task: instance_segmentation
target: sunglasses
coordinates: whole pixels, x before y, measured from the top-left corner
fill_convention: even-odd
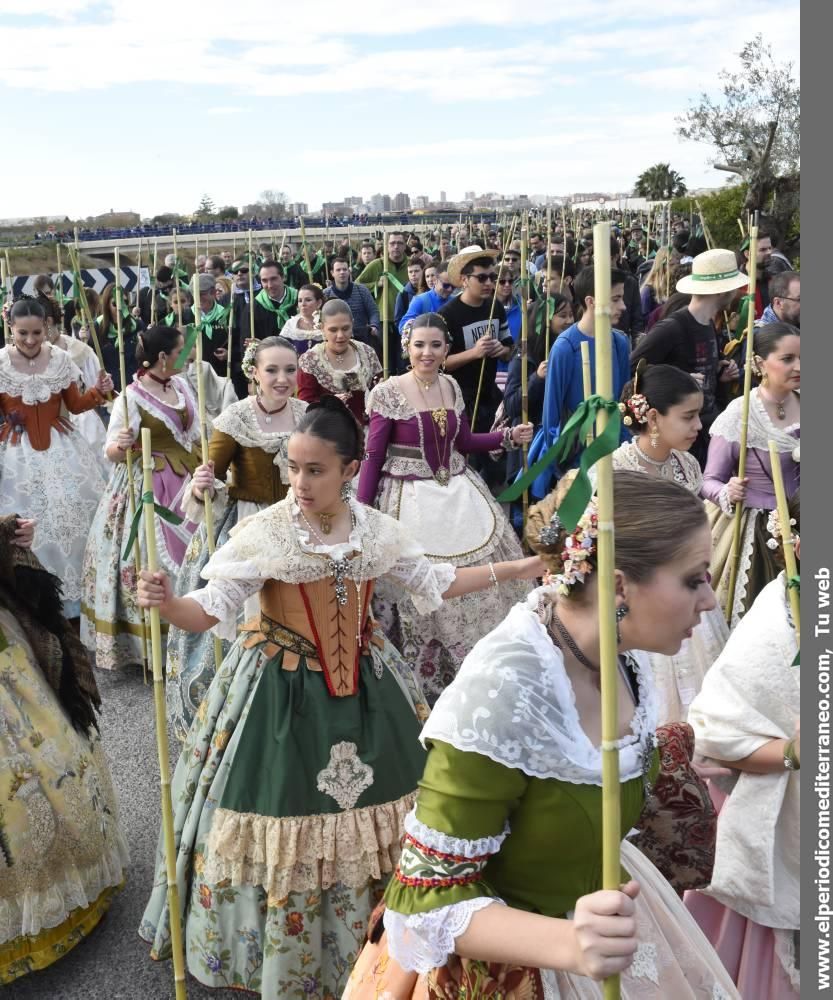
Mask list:
[[[502,278],[498,280],[497,284],[502,285],[513,285],[513,278]]]
[[[238,268],[238,270],[234,273],[238,274],[242,274],[244,275],[249,274],[249,269],[247,268]]]
[[[441,286],[443,290],[449,291],[453,289],[454,285],[448,282],[437,282]]]
[[[491,283],[495,283],[497,279],[497,274],[493,272],[483,273],[469,275],[469,277],[475,279],[482,284]]]

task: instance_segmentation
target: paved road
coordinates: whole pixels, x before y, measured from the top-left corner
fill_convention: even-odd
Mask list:
[[[0,990],[3,1000],[167,1000],[174,997],[172,964],[154,962],[149,958],[148,947],[136,934],[152,883],[153,862],[160,822],[158,762],[153,717],[152,689],[143,685],[140,671],[121,674],[96,672],[103,703],[101,729],[121,808],[121,818],[132,857],[126,885],[92,935],[50,968],[24,978]],[[201,1000],[242,997],[238,991],[211,990],[188,978],[188,1000]],[[179,744],[171,738],[173,757]]]

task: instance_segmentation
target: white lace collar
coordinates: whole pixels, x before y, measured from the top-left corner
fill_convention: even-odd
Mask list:
[[[131,395],[136,404],[164,424],[181,447],[190,452],[192,444],[198,440],[200,436],[196,400],[189,384],[184,376],[176,375],[172,376],[170,383],[176,394],[176,404],[166,404],[142,387],[138,376],[134,374],[134,380],[130,385]],[[188,426],[184,431],[180,421],[172,418],[170,411],[184,411],[191,417]]]
[[[532,777],[557,779],[576,784],[601,785],[601,751],[591,743],[580,724],[573,689],[564,667],[562,654],[550,639],[539,609],[549,591],[539,587],[525,601],[514,606],[502,624],[476,643],[451,685],[443,692],[421,734],[422,741],[435,740],[445,741],[461,751],[479,753],[507,767],[517,768]],[[630,724],[630,733],[618,740],[621,781],[640,776],[649,744],[658,723],[658,702],[647,659],[643,653],[630,653],[641,697]]]
[[[213,428],[231,437],[244,448],[258,448],[270,454],[274,454],[280,451],[282,445],[294,429],[271,431],[264,431],[259,425],[254,408],[254,397],[248,397],[235,403],[223,410],[213,422]],[[307,407],[307,403],[292,396],[288,401],[295,426]]]
[[[362,537],[367,529],[366,507],[351,496],[350,507],[354,517],[354,522],[347,540],[333,545],[321,544],[309,529],[309,525],[297,502],[294,493],[290,490],[287,495],[290,502],[293,522],[296,529],[300,546],[305,551],[327,556],[335,560],[340,560],[353,553],[362,551]]]
[[[19,372],[12,364],[10,348],[6,347],[0,350],[0,392],[13,397],[19,397],[25,405],[33,405],[48,402],[51,397],[67,388],[72,382],[81,377],[80,371],[74,363],[67,351],[60,348],[53,349],[52,345],[48,345],[50,353],[49,361],[44,371],[40,373]]]

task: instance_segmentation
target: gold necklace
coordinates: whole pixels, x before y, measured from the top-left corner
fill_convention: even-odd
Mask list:
[[[447,431],[447,413],[444,405],[434,408],[430,408],[430,404],[427,396],[428,390],[441,381],[439,375],[432,383],[425,383],[414,373],[415,378],[421,388],[433,420],[439,430],[441,437],[445,438]],[[439,385],[441,404],[443,403],[442,388],[441,382]]]
[[[786,419],[786,411],[784,405],[785,401],[790,398],[791,393],[787,394],[781,402],[769,396],[768,392],[764,392],[762,395],[765,401],[776,407],[777,418],[780,420]]]
[[[447,415],[444,405],[440,408],[430,410],[431,416],[431,423],[438,459],[438,469],[432,474],[435,481],[442,486],[448,486],[451,477],[447,462],[450,439],[446,437],[446,429]],[[440,435],[444,440],[444,447],[441,455],[439,439],[437,432],[439,426]],[[439,384],[441,403],[443,403],[442,383]],[[417,378],[418,383],[422,386],[421,381]]]

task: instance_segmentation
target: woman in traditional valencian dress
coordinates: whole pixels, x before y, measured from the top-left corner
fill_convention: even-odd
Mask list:
[[[766,526],[768,515],[776,506],[768,442],[774,440],[780,457],[785,488],[789,499],[800,484],[800,331],[786,323],[775,323],[757,328],[754,333],[754,366],[761,379],[760,386],[752,390],[750,399],[745,478],[737,477],[743,398],[735,399],[713,423],[702,493],[711,503],[707,505],[713,529],[714,554],[711,571],[719,604],[726,610],[730,574],[735,504],[740,503],[743,521],[735,592],[730,621],[733,628],[764,586],[777,576],[778,567],[767,544]]]
[[[19,521],[11,516],[0,518],[0,834],[0,987],[54,963],[90,934],[102,918],[126,876],[127,847],[119,827],[117,803],[95,720],[100,701],[92,669],[72,627],[61,613],[60,584],[25,547],[31,542],[31,521],[23,532]]]
[[[288,489],[287,442],[308,404],[293,397],[297,382],[298,356],[291,342],[280,336],[250,342],[242,364],[247,379],[255,382],[256,394],[231,405],[216,422],[209,446],[210,465],[197,468],[183,505],[190,521],[204,522],[204,495],[203,482],[213,494],[214,527],[217,549],[228,541],[232,529],[243,519],[284,498]],[[185,632],[173,626],[169,632],[167,656],[168,683],[166,687],[169,719],[178,738],[184,740],[195,714],[216,671],[214,644],[210,635]],[[176,593],[184,595],[205,586],[201,574],[209,558],[205,526],[203,522],[191,541],[176,583]],[[258,613],[257,599],[247,619]],[[223,653],[227,653],[231,643],[225,642]]]
[[[703,891],[686,893],[686,904],[733,977],[744,1000],[798,1000],[800,988],[798,933],[800,926],[800,666],[797,661],[798,637],[792,617],[786,576],[783,572],[764,588],[732,634],[723,651],[705,678],[702,690],[692,704],[689,719],[694,729],[698,753],[732,770],[732,778],[712,783],[711,793],[719,809],[714,869],[710,885]],[[800,505],[797,492],[789,504],[797,557],[799,552]],[[776,511],[769,519],[776,558],[781,554],[781,526]]]
[[[320,325],[320,312],[324,303],[324,296],[322,288],[316,284],[304,284],[298,289],[297,314],[289,318],[281,329],[281,336],[291,341],[300,356],[322,341],[322,335]]]
[[[173,366],[183,345],[183,336],[177,327],[158,325],[141,332],[137,349],[139,370],[127,390],[128,423],[126,427],[123,399],[116,400],[108,429],[106,453],[114,468],[96,512],[84,559],[81,637],[88,649],[95,652],[96,667],[113,670],[143,660],[143,620],[135,598],[135,569],[131,552],[125,552],[130,530],[126,449],[134,447],[133,486],[137,506],[141,492],[141,462],[135,458],[136,442],[143,427],[151,429],[154,461],[154,491],[156,502],[183,518],[182,502],[193,472],[199,463],[199,421],[196,402],[185,376],[173,374]],[[170,573],[176,575],[196,525],[186,519],[179,524],[157,519],[157,545],[160,564]]]
[[[400,520],[425,549],[430,559],[459,566],[488,566],[491,561],[521,558],[517,537],[483,480],[466,465],[466,454],[516,448],[533,436],[530,423],[488,434],[472,434],[457,381],[440,371],[450,346],[444,319],[434,312],[417,317],[403,332],[403,350],[412,370],[376,386],[367,401],[370,420],[366,457],[359,482],[359,499]],[[471,594],[446,603],[428,616],[417,615],[409,602],[400,602],[382,586],[377,588],[373,607],[387,635],[417,673],[431,705],[455,675],[464,658],[481,636],[503,620],[509,609],[529,591],[529,585],[519,582],[481,594]]]
[[[624,388],[622,400],[623,421],[634,435],[633,439],[620,446],[613,456],[614,469],[628,469],[677,482],[699,497],[702,486],[702,475],[699,464],[688,450],[697,438],[701,425],[699,416],[703,401],[702,390],[690,375],[672,366],[662,365],[647,367],[643,360],[637,368],[635,379]],[[684,641],[678,653],[670,657],[655,652],[649,655],[659,699],[661,724],[686,720],[689,705],[700,689],[705,674],[720,653],[730,633],[720,607],[703,614],[691,638]]]
[[[96,507],[106,486],[101,466],[84,437],[62,413],[63,406],[72,414],[85,412],[103,404],[113,382],[105,372],[99,372],[95,385],[82,394],[78,384],[82,375],[65,351],[50,346],[44,308],[33,300],[17,301],[10,311],[13,344],[0,350],[0,407],[5,421],[0,429],[0,514],[20,513],[37,521],[38,529],[34,551],[46,569],[62,581],[65,616],[77,619],[82,593],[82,568],[84,551]]]
[[[371,934],[344,994],[345,999],[485,1000],[491,997],[601,999],[599,979],[620,972],[624,1000],[726,1000],[737,996],[727,972],[673,890],[645,856],[625,840],[621,844],[622,891],[601,891],[602,825],[601,726],[599,688],[599,616],[595,567],[598,512],[592,500],[572,532],[562,525],[557,513],[569,478],[528,514],[527,538],[555,574],[477,644],[435,706],[420,736],[429,753],[414,809],[405,820],[406,835],[400,860],[380,908],[371,919]],[[628,831],[640,816],[647,785],[658,774],[654,734],[658,703],[644,649],[672,656],[715,600],[706,576],[710,553],[709,531],[702,503],[681,485],[623,470],[614,474],[619,671],[618,689],[621,831]]]
[[[329,300],[321,309],[321,330],[323,342],[314,346],[300,357],[298,382],[298,396],[308,403],[317,402],[326,395],[334,395],[347,405],[357,420],[366,424],[365,403],[367,394],[381,375],[382,369],[375,351],[366,345],[353,339],[353,318],[348,305],[340,300]]]
[[[287,446],[291,489],[286,498],[240,524],[203,570],[208,586],[185,597],[174,597],[164,574],[143,573],[139,599],[185,630],[234,637],[238,611],[247,598],[259,593],[261,615],[246,624],[212,682],[186,739],[172,784],[188,970],[206,986],[239,986],[269,998],[339,995],[367,930],[367,919],[398,856],[404,816],[411,807],[424,756],[418,742],[419,720],[428,714],[413,674],[368,616],[375,579],[392,577],[423,610],[433,610],[445,596],[490,586],[488,569],[432,565],[398,522],[356,501],[349,487],[364,450],[361,429],[340,401],[325,399],[305,412]],[[156,883],[140,929],[156,958],[169,955],[169,929],[163,856],[160,843]],[[540,559],[494,566],[497,579],[541,572]]]

